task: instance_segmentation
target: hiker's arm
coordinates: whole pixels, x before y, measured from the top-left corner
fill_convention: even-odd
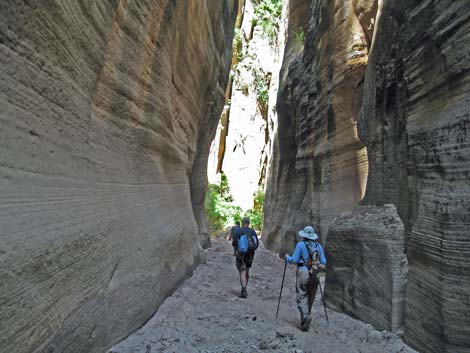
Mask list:
[[[232,243],[233,251],[233,255],[236,256],[238,247],[238,241],[239,233],[238,235],[236,231],[232,234]]]
[[[285,256],[286,261],[290,264],[297,263],[300,261],[302,250],[302,243],[300,242],[298,243],[297,243],[296,247],[292,256],[290,256],[286,254],[286,258]]]
[[[326,265],[327,261],[326,262],[326,258],[324,254],[323,248],[322,248],[321,244],[318,244],[319,252],[319,256],[320,264],[322,265]]]
[[[253,234],[256,239],[256,249],[258,248],[259,244],[259,239],[255,230],[254,229],[250,230],[252,231],[252,236]]]
[[[237,235],[235,231],[234,234],[232,236],[232,246],[234,249],[235,250],[238,246],[238,233]]]

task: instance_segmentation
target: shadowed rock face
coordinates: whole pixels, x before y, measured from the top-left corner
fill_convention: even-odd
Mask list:
[[[362,27],[354,10],[353,1],[308,1],[296,0],[290,2],[288,39],[281,74],[278,98],[278,129],[274,144],[271,169],[266,196],[264,231],[265,243],[269,248],[283,253],[293,246],[295,240],[294,233],[313,221],[317,230],[325,237],[330,223],[340,212],[351,209],[362,198],[367,174],[367,160],[365,148],[357,136],[356,121],[360,105],[362,81],[367,61],[367,43]],[[301,33],[305,33],[305,45],[300,41]]]
[[[345,153],[343,163],[333,163],[341,154],[330,146],[344,141],[355,141],[345,145],[346,153],[359,152],[362,142],[367,148],[368,170],[366,193],[360,205],[375,208],[370,210],[379,218],[387,216],[382,206],[393,203],[405,229],[392,234],[394,239],[403,238],[404,248],[387,249],[387,258],[377,259],[370,249],[370,261],[350,264],[349,270],[353,269],[367,276],[368,268],[385,262],[397,267],[405,251],[409,265],[406,288],[404,316],[396,315],[384,304],[364,305],[359,293],[348,293],[345,297],[338,288],[347,288],[351,279],[332,264],[328,269],[326,292],[332,303],[377,326],[394,328],[404,324],[404,338],[412,346],[424,352],[470,352],[470,223],[468,202],[470,198],[469,177],[469,139],[468,135],[470,90],[470,3],[464,0],[424,1],[355,1],[350,5],[351,11],[343,11],[348,5],[343,1],[311,1],[310,12],[305,9],[291,26],[310,21],[304,52],[286,55],[278,105],[279,113],[279,126],[265,206],[266,243],[271,249],[289,250],[294,242],[293,231],[311,222],[317,225],[326,241],[326,248],[332,259],[350,258],[347,245],[338,244],[344,238],[363,249],[367,259],[367,249],[363,248],[371,238],[381,239],[382,234],[373,235],[371,224],[363,219],[360,209],[340,215],[333,224],[332,239],[324,233],[335,215],[354,205],[363,196],[349,197],[353,190],[362,190],[358,171],[365,169],[359,159]],[[327,33],[332,32],[340,39],[348,34],[336,21],[344,12],[357,18],[369,50],[368,61],[356,72],[338,54],[339,42],[329,42]],[[358,119],[358,141],[352,129],[342,128],[336,112],[346,110],[353,121]],[[357,73],[347,78],[355,83],[341,92],[335,72]],[[363,284],[368,293],[380,292],[381,284],[376,280]],[[356,225],[362,222],[370,236],[365,238],[355,234]],[[325,62],[330,64],[329,79],[320,80]],[[352,87],[359,87],[359,99],[344,99],[352,96]],[[402,301],[403,290],[399,290],[391,301]],[[294,6],[307,5],[307,1],[293,1]],[[385,321],[380,323],[378,310]],[[342,184],[337,181],[340,176],[344,177]]]
[[[404,230],[403,223],[397,213],[395,206],[390,204],[381,207],[371,206],[362,206],[354,208],[351,212],[344,212],[337,217],[330,227],[328,234],[328,262],[326,299],[331,307],[349,314],[373,325],[377,328],[395,331],[401,327],[403,323],[406,275],[407,271],[407,262],[405,253]]]
[[[231,44],[237,7],[235,0],[177,1],[171,0],[55,1],[3,1],[0,5],[0,192],[0,348],[6,352],[100,352],[144,323],[156,310],[162,301],[192,270],[202,258],[201,245],[209,246],[203,210],[208,152],[222,108],[231,55]]]
[[[470,53],[470,3],[466,1],[428,1],[424,3],[405,1],[383,1],[381,8],[365,80],[364,100],[360,122],[360,137],[367,144],[369,159],[369,174],[364,204],[394,203],[405,226],[409,270],[407,286],[404,328],[404,338],[411,345],[427,352],[470,352],[470,240],[469,235],[470,223],[468,202],[470,191],[468,182],[469,164],[469,137],[467,132],[470,121],[469,109],[470,93],[469,57]]]

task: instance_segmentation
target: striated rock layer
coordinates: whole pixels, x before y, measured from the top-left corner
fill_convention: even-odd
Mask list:
[[[294,246],[294,231],[312,221],[319,229],[333,262],[328,269],[326,295],[335,307],[350,311],[351,303],[364,303],[359,293],[345,293],[338,288],[348,288],[351,278],[341,274],[353,269],[367,276],[369,266],[380,266],[385,261],[397,269],[405,253],[409,264],[404,301],[404,314],[394,314],[394,309],[387,308],[389,297],[384,297],[384,302],[356,306],[353,314],[380,327],[396,328],[404,324],[404,340],[422,352],[470,352],[470,216],[469,159],[470,57],[470,4],[468,0],[416,1],[399,0],[309,1],[291,1],[291,20],[278,103],[279,125],[265,207],[265,241],[268,247],[284,252]],[[403,224],[404,232],[394,233],[397,242],[402,235],[404,247],[389,248],[388,259],[376,257],[373,251],[365,248],[370,238],[357,234],[355,226],[362,223],[370,233],[372,224],[364,219],[360,209],[339,216],[334,223],[333,231],[326,236],[327,229],[336,215],[352,209],[360,200],[362,206],[375,207],[374,212],[380,214],[384,205],[393,204]],[[350,249],[337,242],[354,240],[371,260],[339,268],[334,265],[335,259],[351,258]],[[308,24],[305,46],[295,52],[294,38],[301,38],[299,28]],[[379,281],[368,281],[368,293],[381,293],[383,286]],[[402,289],[392,294],[391,301],[402,301]],[[362,201],[363,182],[368,167],[366,192]],[[396,279],[388,275],[389,289]],[[363,156],[362,146],[367,147],[367,157]],[[356,32],[361,40],[355,43]],[[358,119],[357,131],[353,122]]]
[[[277,106],[278,112],[278,130],[274,143],[272,161],[266,195],[264,230],[265,244],[271,249],[278,250],[282,253],[292,247],[295,241],[294,233],[312,221],[320,233],[325,237],[330,223],[340,212],[348,210],[362,199],[367,171],[367,158],[365,149],[357,136],[356,121],[360,104],[362,80],[367,61],[367,42],[359,18],[354,12],[353,1],[319,1],[291,0],[289,6],[289,26],[283,66],[281,72]]]
[[[0,207],[0,352],[100,352],[144,323],[156,310],[165,297],[188,276],[203,254],[200,247],[209,245],[203,212],[208,152],[223,105],[230,64],[233,29],[237,7],[237,0],[201,0],[183,1],[161,0],[64,1],[60,0],[32,2],[7,0],[0,3],[0,191],[2,201]]]
[[[409,270],[406,294],[404,337],[409,344],[425,352],[470,352],[470,211],[469,164],[470,140],[467,130],[470,125],[470,70],[470,3],[466,1],[426,1],[422,3],[384,0],[380,4],[372,50],[365,78],[363,107],[359,125],[360,137],[367,145],[370,170],[364,204],[394,203],[405,225]]]
[[[326,275],[328,279],[328,289],[325,293],[329,305],[337,310],[346,312],[352,316],[372,324],[376,328],[395,331],[403,325],[405,286],[407,270],[407,261],[405,253],[404,230],[403,222],[398,215],[395,206],[389,204],[381,207],[369,206],[356,207],[350,212],[345,212],[338,216],[330,227],[328,234],[328,267]]]

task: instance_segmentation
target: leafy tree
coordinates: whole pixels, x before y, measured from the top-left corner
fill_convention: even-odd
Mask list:
[[[269,91],[271,78],[271,73],[266,73],[261,69],[253,69],[253,78],[254,78],[253,82],[256,94],[257,104],[259,108],[262,117],[266,121],[268,113]]]
[[[253,206],[254,207],[246,212],[246,216],[250,217],[252,227],[258,230],[262,230],[264,215],[263,211],[265,195],[263,189],[259,188],[253,195],[254,199]]]
[[[243,217],[249,217],[251,226],[258,230],[262,230],[263,220],[264,192],[262,188],[259,188],[253,195],[253,208],[243,213],[242,208],[233,204],[233,197],[231,194],[227,178],[224,173],[221,173],[221,179],[219,183],[215,184],[209,184],[205,205],[207,218],[211,229],[214,230],[223,230],[232,225],[237,221],[241,221]]]
[[[279,31],[279,24],[282,14],[283,0],[255,0],[255,25],[260,25],[262,29],[263,33],[269,40],[271,44],[276,44]]]
[[[234,224],[235,221],[241,219],[242,210],[241,207],[233,205],[233,197],[231,194],[227,178],[225,174],[221,172],[221,181],[217,184],[209,184],[205,204],[207,218],[211,229],[216,230],[223,230],[229,226]]]

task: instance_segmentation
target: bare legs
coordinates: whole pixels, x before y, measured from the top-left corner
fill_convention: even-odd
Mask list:
[[[245,298],[247,297],[247,292],[246,288],[248,283],[249,277],[249,269],[245,269],[247,270],[240,271],[240,283],[242,288],[241,292],[240,297]]]
[[[249,279],[249,270],[251,266],[251,264],[253,260],[254,253],[244,253],[242,254],[237,254],[236,258],[236,262],[237,268],[239,272],[240,278],[240,283],[242,288],[240,296],[242,298],[246,298],[247,296],[247,290],[246,290]]]
[[[248,278],[248,271],[246,270],[244,271],[240,271],[240,283],[242,288],[243,288],[247,286]]]

